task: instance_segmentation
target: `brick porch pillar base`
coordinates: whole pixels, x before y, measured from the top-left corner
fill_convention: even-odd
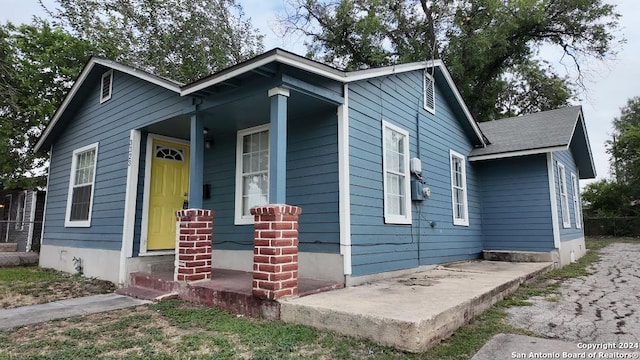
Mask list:
[[[255,219],[254,230],[253,296],[273,300],[288,296],[298,296],[298,219],[303,209],[298,207],[280,204],[255,207],[250,210]]]
[[[199,280],[211,279],[212,257],[212,243],[213,219],[215,215],[215,211],[211,210],[193,209],[181,210],[176,212],[177,221],[176,238],[176,257],[174,275],[174,280],[187,282]]]

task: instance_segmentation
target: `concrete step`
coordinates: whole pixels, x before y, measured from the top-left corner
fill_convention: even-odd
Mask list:
[[[140,299],[152,301],[159,301],[169,299],[178,298],[178,292],[170,292],[162,291],[146,288],[134,286],[129,286],[131,287],[121,288],[116,290],[115,292],[120,295],[124,295]]]
[[[0,243],[0,252],[17,252],[17,243]]]
[[[172,273],[156,273],[152,274],[139,272],[130,273],[130,286],[154,290],[165,293],[177,292],[180,286],[174,281]]]

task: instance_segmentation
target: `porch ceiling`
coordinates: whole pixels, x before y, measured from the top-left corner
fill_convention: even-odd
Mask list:
[[[237,101],[228,103],[220,106],[208,109],[202,112],[204,126],[209,132],[207,137],[223,134],[234,133],[239,130],[270,122],[270,98],[265,94],[256,94]],[[304,94],[292,90],[288,100],[287,117],[289,123],[304,122],[310,114],[337,112],[337,106]],[[190,136],[190,115],[182,115],[147,126],[143,129],[151,133],[188,140]]]

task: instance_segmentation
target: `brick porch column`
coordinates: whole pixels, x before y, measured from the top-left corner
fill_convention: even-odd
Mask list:
[[[288,296],[298,296],[298,219],[303,209],[298,207],[280,204],[255,207],[250,210],[255,219],[254,228],[253,296],[273,300]]]
[[[211,210],[193,209],[181,210],[176,212],[177,221],[176,238],[176,255],[174,275],[174,280],[187,282],[207,279],[211,279],[212,257],[212,243],[213,219],[215,215],[215,211]]]

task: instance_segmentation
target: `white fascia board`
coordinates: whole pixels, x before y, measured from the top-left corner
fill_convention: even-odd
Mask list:
[[[118,71],[141,79],[169,90],[178,93],[180,93],[181,84],[168,80],[163,79],[140,70],[115,62],[107,60],[101,59],[94,59],[95,63],[105,66]]]
[[[278,62],[334,80],[341,82],[345,82],[346,78],[345,73],[338,70],[332,71],[326,69],[324,65],[303,61],[299,59],[288,56],[285,54],[276,53],[257,61],[251,62],[232,71],[214,77],[206,81],[194,86],[187,86],[182,89],[181,95],[185,96],[225,81],[240,75],[251,71],[273,62]]]
[[[471,125],[474,131],[484,147],[486,147],[486,143],[483,135],[477,123],[473,117],[465,103],[452,78],[451,75],[442,61],[443,60],[437,60],[433,62],[433,66],[439,67],[449,86],[454,94],[456,100],[460,105],[467,119]]]
[[[563,146],[558,146],[526,150],[505,152],[501,153],[483,155],[469,156],[468,159],[470,161],[477,161],[497,159],[522,156],[533,155],[537,154],[550,153],[556,151],[561,151],[570,149],[568,145],[561,145]]]
[[[43,133],[34,147],[35,152],[39,151],[44,142],[49,135],[52,130],[55,126],[71,101],[75,96],[77,92],[86,78],[93,68],[96,63],[96,59],[91,59],[82,71],[73,85],[67,94],[63,101],[54,114],[48,125],[44,130]]]
[[[586,144],[589,156],[590,165],[595,178],[597,175],[590,143],[586,129],[586,125],[583,114],[582,109],[580,109],[579,113],[573,128],[568,144],[570,145],[572,141],[574,136],[576,136],[576,130],[578,123],[581,123]]]
[[[54,128],[71,101],[76,95],[79,89],[93,69],[96,64],[104,66],[130,75],[144,80],[180,94],[180,85],[167,80],[163,80],[152,75],[128,66],[115,62],[97,58],[91,58],[78,77],[64,99],[40,137],[34,148],[36,152],[40,150],[46,139]]]
[[[434,65],[430,62],[412,62],[414,63],[409,63],[390,66],[379,68],[375,68],[363,70],[354,71],[346,73],[346,82],[353,82],[383,76],[402,73],[417,70],[422,70]]]

